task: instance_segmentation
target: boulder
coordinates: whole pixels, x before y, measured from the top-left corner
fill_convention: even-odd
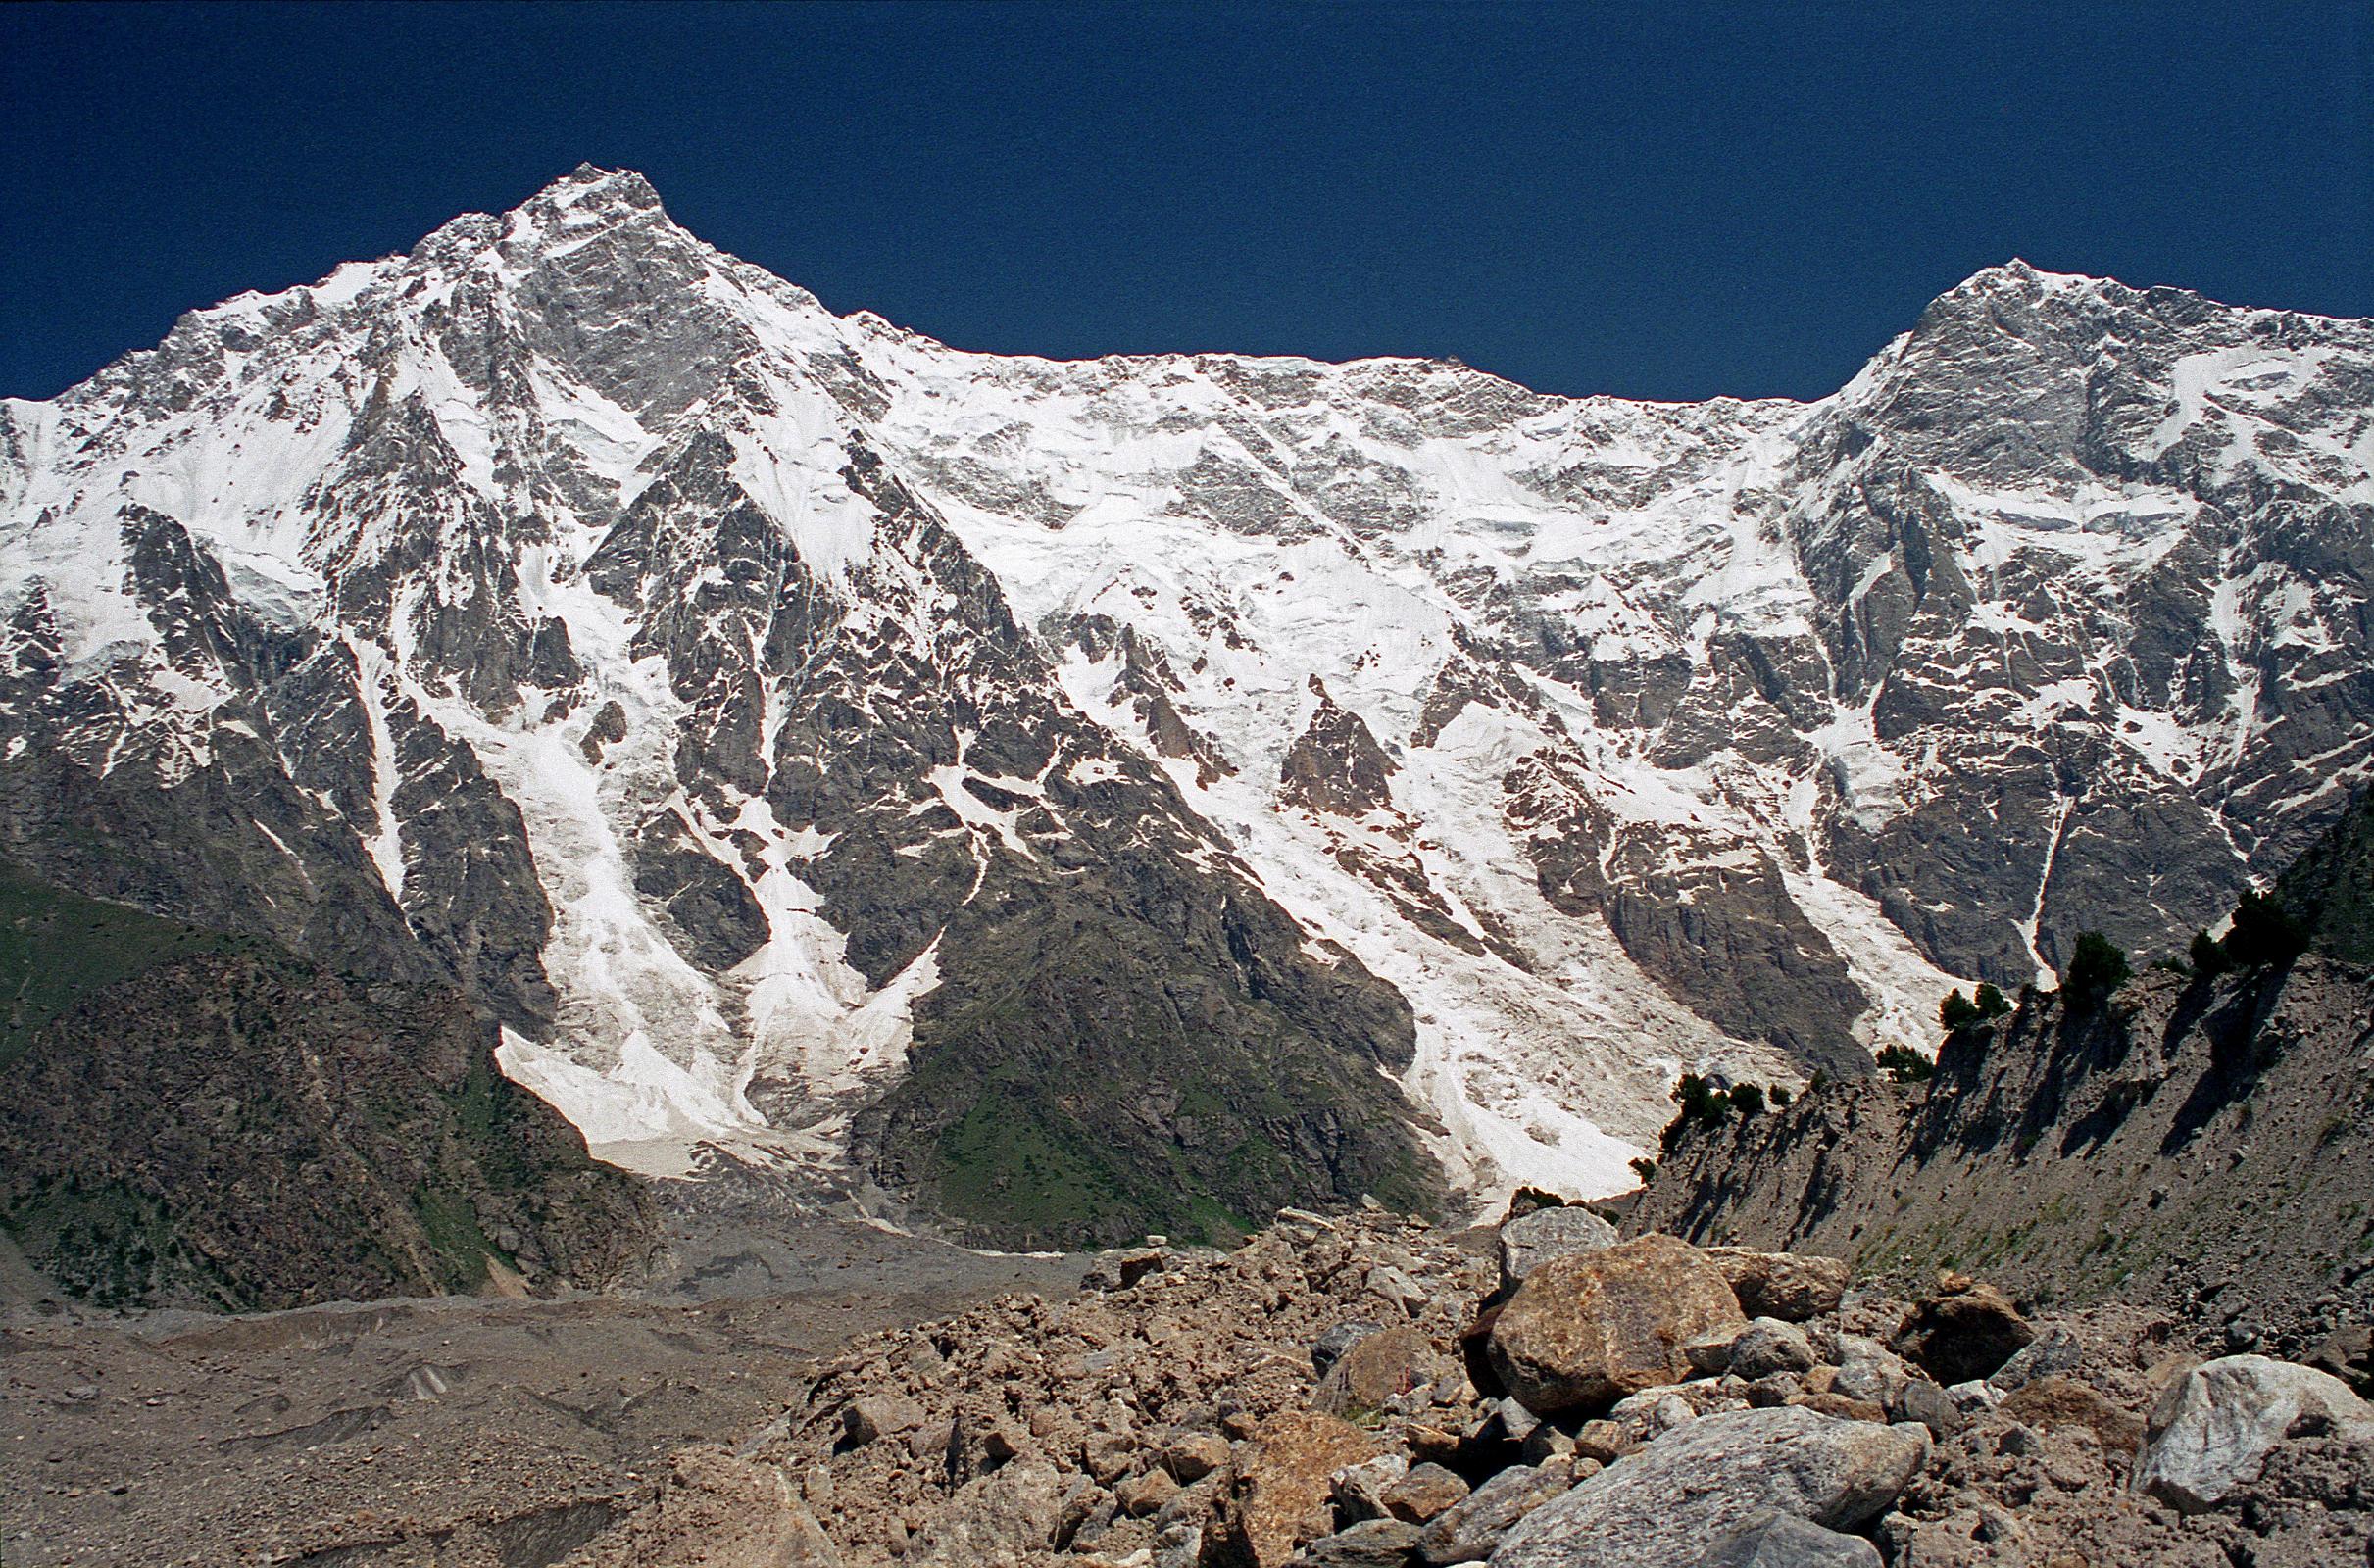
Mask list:
[[[1180,1493],[1181,1489],[1177,1481],[1165,1470],[1153,1468],[1124,1480],[1114,1490],[1114,1496],[1121,1510],[1133,1517],[1143,1517],[1154,1514]]]
[[[1382,1495],[1409,1472],[1410,1462],[1399,1453],[1386,1453],[1340,1469],[1329,1478],[1330,1494],[1339,1522],[1350,1523],[1389,1516]]]
[[[1383,1493],[1381,1498],[1385,1515],[1413,1524],[1425,1524],[1449,1510],[1469,1494],[1468,1484],[1445,1466],[1429,1463],[1415,1466]]]
[[[2361,1324],[2340,1328],[2325,1336],[2303,1359],[2306,1365],[2339,1378],[2362,1396],[2374,1396],[2374,1328]]]
[[[1505,1538],[1491,1559],[1496,1568],[1576,1568],[1585,1563],[1622,1564],[1624,1568],[1693,1568],[1715,1541],[1772,1511],[1836,1530],[1855,1530],[1875,1518],[1894,1502],[1928,1454],[1929,1439],[1919,1428],[1836,1420],[1797,1406],[1717,1413],[1679,1427],[1528,1515]]]
[[[1683,1346],[1684,1357],[1695,1373],[1704,1376],[1719,1376],[1729,1369],[1734,1347],[1750,1325],[1744,1320],[1727,1324],[1693,1338]]]
[[[924,1412],[915,1400],[902,1395],[867,1395],[855,1399],[844,1409],[843,1418],[847,1439],[852,1446],[862,1446],[884,1438],[913,1430],[923,1424]]]
[[[1377,1519],[1362,1522],[1311,1543],[1296,1560],[1297,1568],[1403,1568],[1420,1533],[1416,1526],[1395,1519]]]
[[[2064,1325],[2054,1324],[2044,1329],[2035,1339],[2007,1359],[1987,1381],[2000,1393],[2007,1395],[2035,1380],[2076,1372],[2084,1360],[2084,1349],[2075,1333]]]
[[[1506,1533],[1536,1508],[1566,1492],[1576,1483],[1571,1462],[1560,1459],[1536,1467],[1519,1466],[1502,1470],[1431,1522],[1417,1538],[1417,1553],[1425,1563],[1438,1566],[1485,1560]]]
[[[1833,1531],[1808,1521],[1777,1512],[1765,1512],[1718,1539],[1697,1562],[1694,1568],[1882,1568],[1882,1558],[1870,1541]]]
[[[1842,1259],[1810,1254],[1770,1252],[1728,1247],[1705,1249],[1733,1290],[1743,1311],[1752,1316],[1766,1316],[1801,1323],[1838,1308],[1851,1278],[1850,1266]]]
[[[2185,1512],[2204,1511],[2258,1475],[2271,1449],[2291,1436],[2329,1436],[2374,1442],[2374,1411],[2339,1379],[2312,1368],[2255,1355],[2240,1355],[2204,1362],[2170,1385],[2151,1413],[2135,1476],[2139,1488]]]
[[[958,1568],[1013,1568],[1050,1549],[1062,1518],[1067,1490],[1064,1477],[1044,1461],[1020,1460],[960,1488],[910,1543],[905,1561],[916,1564],[943,1564]]]
[[[1270,1416],[1257,1427],[1250,1451],[1238,1460],[1221,1493],[1214,1539],[1207,1543],[1207,1560],[1214,1568],[1278,1568],[1303,1544],[1330,1533],[1330,1478],[1340,1470],[1377,1456],[1381,1446],[1375,1439],[1340,1419],[1318,1412],[1287,1411]]]
[[[1945,1390],[1924,1379],[1915,1379],[1907,1382],[1899,1393],[1894,1408],[1904,1419],[1924,1425],[1932,1434],[1941,1439],[1954,1436],[1966,1428],[1970,1421]]]
[[[1163,1444],[1158,1454],[1158,1462],[1182,1484],[1191,1484],[1212,1473],[1226,1463],[1230,1455],[1230,1446],[1225,1440],[1212,1433],[1182,1433]]]
[[[1762,1315],[1753,1320],[1733,1341],[1726,1370],[1751,1381],[1780,1373],[1801,1374],[1813,1369],[1817,1359],[1803,1330],[1792,1323]]]
[[[1402,1270],[1388,1265],[1381,1265],[1371,1269],[1367,1277],[1367,1288],[1370,1295],[1410,1317],[1422,1315],[1428,1299],[1426,1292]]]
[[[1499,1232],[1498,1243],[1502,1288],[1512,1288],[1550,1258],[1594,1252],[1617,1244],[1618,1229],[1588,1209],[1577,1205],[1537,1208],[1506,1223]]]
[[[1900,1409],[1904,1391],[1911,1379],[1911,1371],[1900,1357],[1875,1341],[1861,1336],[1843,1334],[1838,1337],[1838,1367],[1830,1382],[1830,1391],[1848,1397],[1879,1404],[1892,1410]]]
[[[2144,1422],[2088,1385],[2066,1377],[2051,1376],[2030,1381],[2008,1395],[1997,1409],[2006,1417],[2042,1431],[2080,1427],[2092,1433],[2104,1450],[2133,1454],[2144,1435]]]
[[[1951,1274],[1942,1279],[1937,1292],[1919,1300],[1898,1331],[1893,1348],[1948,1387],[1992,1376],[2037,1337],[2035,1329],[1997,1287]]]
[[[1536,1266],[1499,1311],[1485,1343],[1491,1368],[1510,1394],[1539,1414],[1612,1401],[1637,1391],[1678,1382],[1691,1372],[1681,1348],[1692,1339],[1741,1319],[1738,1303],[1720,1272],[1692,1247],[1667,1237],[1653,1234],[1593,1252],[1552,1258]]]
[[[1381,1331],[1360,1339],[1332,1364],[1312,1397],[1311,1408],[1329,1414],[1344,1415],[1382,1410],[1395,1396],[1411,1392],[1452,1369],[1449,1361],[1423,1333],[1410,1326]]]

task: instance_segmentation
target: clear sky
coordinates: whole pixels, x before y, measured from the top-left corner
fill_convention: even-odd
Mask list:
[[[2017,254],[2042,267],[2192,287],[2228,301],[2374,316],[2374,4],[1749,3],[1733,5],[1024,6],[0,6],[0,394],[45,397],[164,333],[180,310],[316,279],[340,261],[399,251],[459,211],[506,209],[581,160],[643,170],[688,228],[820,294],[967,348],[1062,355],[1177,350],[1453,356],[1542,389],[1656,397],[1826,393],[1960,276]]]

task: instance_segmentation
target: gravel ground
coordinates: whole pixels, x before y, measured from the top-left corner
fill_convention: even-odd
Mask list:
[[[240,1318],[168,1312],[113,1316],[62,1306],[17,1257],[0,1258],[0,1560],[15,1568],[102,1563],[137,1568],[188,1563],[288,1562],[340,1566],[549,1560],[601,1528],[669,1450],[754,1428],[801,1397],[815,1360],[853,1335],[941,1315],[1002,1291],[1067,1292],[1080,1266],[1063,1259],[983,1255],[861,1225],[810,1219],[757,1233],[717,1215],[680,1215],[670,1236],[670,1268],[644,1294],[551,1300],[454,1298],[334,1305]]]

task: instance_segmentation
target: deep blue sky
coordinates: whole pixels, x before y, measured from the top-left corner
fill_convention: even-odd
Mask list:
[[[1050,8],[1004,6],[0,7],[0,393],[45,397],[164,333],[177,312],[242,291],[310,281],[343,260],[398,251],[457,212],[510,207],[582,159],[642,169],[688,228],[820,294],[966,347],[1064,355],[1178,349],[1450,355],[1547,390],[1664,397],[1827,392],[1958,277],[2017,253],[2044,267],[2193,287],[2228,301],[2374,316],[2374,8],[2353,4],[1743,4]]]

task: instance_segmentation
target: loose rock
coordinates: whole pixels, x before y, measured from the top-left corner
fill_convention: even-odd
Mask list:
[[[1636,1391],[1677,1382],[1690,1371],[1680,1347],[1693,1338],[1743,1317],[1721,1272],[1691,1247],[1663,1236],[1647,1236],[1591,1253],[1553,1258],[1537,1266],[1501,1309],[1486,1342],[1492,1367],[1511,1394],[1536,1412],[1545,1413],[1613,1400]]]

